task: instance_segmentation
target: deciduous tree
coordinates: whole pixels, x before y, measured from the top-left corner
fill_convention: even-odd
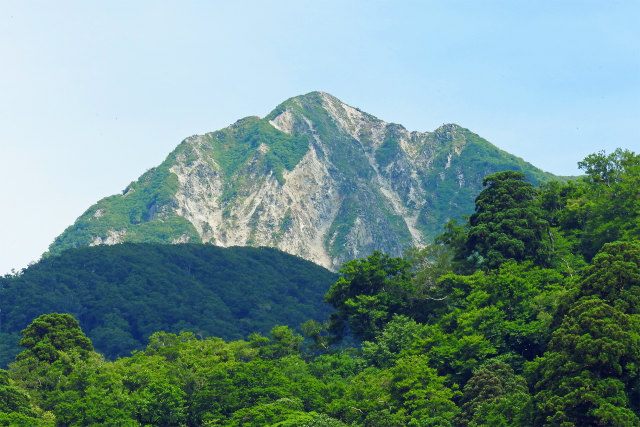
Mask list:
[[[408,310],[408,295],[412,290],[410,271],[410,265],[404,258],[395,258],[377,251],[365,259],[355,260],[345,263],[340,270],[341,275],[337,282],[333,284],[324,299],[336,308],[336,312],[330,318],[330,331],[340,338],[343,334],[347,325],[354,336],[361,339],[372,340],[376,335],[392,317],[394,313],[403,314]]]

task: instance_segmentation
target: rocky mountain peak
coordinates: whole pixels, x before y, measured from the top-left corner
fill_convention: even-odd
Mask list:
[[[126,241],[201,242],[224,246],[268,246],[277,248],[335,270],[344,262],[354,258],[367,256],[375,249],[399,256],[407,247],[424,245],[438,234],[447,220],[471,213],[483,176],[505,169],[523,170],[535,181],[548,176],[521,160],[501,151],[473,133],[457,125],[444,125],[430,133],[410,132],[400,125],[385,122],[324,92],[312,92],[284,101],[263,119],[255,116],[246,117],[221,130],[185,139],[162,163],[129,185],[125,194],[107,197],[91,207],[51,245],[50,251],[54,253],[69,247]]]

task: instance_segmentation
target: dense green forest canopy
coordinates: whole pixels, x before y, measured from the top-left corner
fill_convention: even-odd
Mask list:
[[[326,323],[310,320],[301,327],[306,338],[288,326],[274,325],[269,334],[252,334],[242,340],[204,339],[190,332],[152,334],[145,350],[110,362],[94,350],[78,324],[67,314],[51,313],[37,317],[22,333],[22,351],[6,371],[0,371],[0,422],[6,425],[105,425],[264,426],[640,426],[640,169],[640,156],[622,149],[611,154],[597,153],[579,163],[588,175],[573,183],[547,183],[537,188],[524,184],[517,174],[493,174],[476,203],[476,211],[463,225],[451,221],[433,245],[409,251],[402,259],[379,253],[346,263],[325,298],[336,310]],[[350,334],[363,339],[358,349],[331,345]],[[483,227],[495,237],[479,243],[476,227]],[[504,216],[493,204],[504,202],[509,206]],[[520,251],[522,241],[535,251]]]
[[[18,351],[19,332],[41,313],[68,312],[78,320],[98,351],[110,359],[143,349],[149,336],[159,330],[170,332],[188,331],[203,336],[215,336],[227,339],[240,339],[254,332],[267,333],[276,323],[298,325],[309,319],[320,321],[328,316],[331,307],[323,302],[323,296],[336,279],[335,274],[310,262],[274,249],[241,247],[223,248],[207,245],[187,244],[179,245],[126,243],[121,245],[88,247],[69,250],[59,256],[46,258],[16,276],[0,278],[0,362],[5,367]]]

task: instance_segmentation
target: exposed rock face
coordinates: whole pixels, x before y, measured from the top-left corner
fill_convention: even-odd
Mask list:
[[[314,92],[284,102],[265,118],[247,117],[220,131],[185,139],[162,165],[146,173],[119,195],[105,198],[92,207],[55,241],[50,250],[56,252],[67,247],[94,244],[108,244],[124,241],[161,241],[172,243],[200,241],[221,246],[247,245],[276,247],[334,270],[347,260],[366,256],[376,249],[396,255],[409,247],[425,245],[437,234],[448,219],[471,213],[483,176],[509,168],[523,171],[534,181],[551,177],[521,160],[499,150],[473,133],[456,125],[445,125],[431,133],[409,132],[400,125],[387,123],[343,103],[327,93]]]
[[[121,243],[125,240],[126,230],[117,230],[111,229],[107,231],[107,235],[103,237],[101,236],[95,236],[94,240],[88,246],[107,245],[112,245],[116,244]]]

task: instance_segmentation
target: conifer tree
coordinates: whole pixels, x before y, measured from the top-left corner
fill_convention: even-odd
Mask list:
[[[482,265],[485,269],[493,269],[510,259],[518,261],[530,260],[542,265],[546,263],[546,246],[543,239],[547,223],[542,218],[542,213],[535,203],[536,192],[532,184],[526,182],[524,172],[504,171],[487,176],[482,182],[485,187],[475,200],[476,209],[469,219],[469,228],[467,242],[467,250],[471,253],[477,253],[483,258]]]

